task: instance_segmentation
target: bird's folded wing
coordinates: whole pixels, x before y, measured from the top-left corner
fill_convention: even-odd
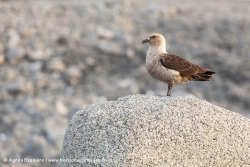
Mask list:
[[[163,53],[165,54],[160,55],[160,63],[165,67],[168,69],[170,69],[174,70],[179,71],[180,75],[185,76],[194,75],[200,72],[202,72],[206,70],[202,68],[189,62],[186,60],[176,55],[171,54],[167,53]]]

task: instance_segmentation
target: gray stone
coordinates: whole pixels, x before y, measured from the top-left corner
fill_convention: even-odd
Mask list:
[[[49,117],[51,118],[47,118],[44,123],[44,130],[43,128],[45,135],[43,136],[45,136],[47,140],[51,143],[56,143],[58,141],[62,141],[64,133],[64,128],[62,126],[58,126],[59,124],[62,125],[63,122],[65,122],[65,119],[61,118],[59,119],[56,117]]]
[[[128,89],[132,92],[134,93],[138,93],[139,91],[139,87],[137,83],[134,79],[129,78],[127,79],[118,80],[116,84],[118,85],[116,86],[120,89],[125,89],[129,90]]]
[[[73,107],[69,109],[68,118],[71,119],[74,115],[76,112],[80,110],[80,107]]]
[[[6,52],[5,57],[8,61],[12,63],[16,63],[22,59],[25,55],[25,53],[23,49],[21,48],[12,48],[10,49]]]
[[[109,40],[114,37],[114,35],[113,31],[112,31],[108,29],[106,29],[102,27],[101,27],[97,29],[97,33],[100,39],[101,38],[108,39]]]
[[[48,107],[48,105],[45,100],[38,98],[34,100],[35,106],[39,111],[43,111],[47,109]]]
[[[24,79],[19,79],[16,81],[10,82],[5,84],[4,88],[11,94],[18,95],[16,94],[24,93],[33,92],[34,88],[34,86],[32,82],[23,80]]]
[[[105,53],[105,52],[107,53],[111,53],[115,55],[119,55],[122,54],[124,49],[123,48],[121,44],[116,42],[112,42],[100,41],[99,46],[98,44],[97,49]]]
[[[6,141],[8,137],[7,136],[5,133],[0,133],[0,140],[2,141]]]
[[[40,72],[42,68],[43,64],[40,62],[34,62],[30,63],[30,71],[35,72]]]
[[[24,85],[16,82],[13,82],[9,83],[5,85],[5,89],[11,94],[17,94],[25,92],[25,88]]]
[[[45,57],[45,53],[41,50],[36,50],[34,51],[28,51],[27,57],[30,59],[34,61],[38,61],[43,60],[47,57]]]
[[[66,81],[71,85],[76,85],[78,81],[78,80],[81,76],[82,75],[81,70],[81,69],[76,66],[72,66],[68,68],[67,69],[64,75]]]
[[[222,108],[213,105],[203,100],[189,97],[166,97],[138,95],[131,95],[103,104],[97,104],[88,106],[76,113],[69,124],[65,137],[61,154],[61,158],[68,159],[77,159],[81,163],[74,163],[60,162],[60,167],[72,167],[78,164],[86,167],[91,166],[101,166],[114,167],[121,166],[125,167],[130,166],[210,166],[239,166],[250,165],[250,120],[238,114]]]
[[[97,63],[95,58],[91,57],[87,57],[86,59],[86,63],[90,66],[95,66],[96,64]]]
[[[33,158],[44,158],[44,153],[43,146],[44,146],[46,142],[44,138],[41,136],[33,135],[35,136],[30,136],[26,141],[26,142],[23,147],[22,153],[21,154],[22,158],[32,157]]]
[[[8,48],[14,48],[18,46],[21,40],[20,37],[19,33],[14,29],[10,29],[7,34],[8,42],[7,44]]]
[[[60,37],[57,39],[57,43],[61,45],[65,45],[68,44],[68,41],[66,37]]]

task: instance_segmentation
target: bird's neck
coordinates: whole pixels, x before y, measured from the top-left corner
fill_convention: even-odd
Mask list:
[[[152,46],[152,45],[149,47],[148,52],[147,54],[150,55],[158,55],[163,53],[167,53],[166,48],[166,44],[164,43],[160,44],[162,45]]]

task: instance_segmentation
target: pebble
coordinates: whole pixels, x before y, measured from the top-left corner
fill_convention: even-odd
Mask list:
[[[69,109],[69,111],[68,118],[71,119],[74,115],[74,114],[82,108],[79,107],[73,107]]]
[[[4,133],[0,133],[0,140],[2,141],[6,141],[7,139],[7,135]]]
[[[81,70],[81,69],[75,66],[72,66],[68,68],[67,69],[65,73],[65,78],[67,82],[71,85],[76,85],[78,81],[78,80],[81,76],[82,75]]]
[[[106,43],[108,42],[102,41],[101,41],[97,47],[97,49],[105,53],[110,54],[118,55],[122,54],[124,49],[123,48],[121,44],[120,43],[112,42]]]
[[[109,40],[113,38],[114,36],[114,35],[113,31],[112,31],[108,29],[106,29],[102,27],[100,27],[99,29],[98,27],[97,33],[99,37],[100,38],[104,38]]]
[[[34,87],[33,83],[28,81],[25,82],[19,81],[15,82],[12,82],[5,85],[5,89],[11,94],[15,94],[15,95],[23,93],[32,93],[34,89]]]
[[[42,50],[36,50],[34,51],[29,51],[27,55],[28,58],[34,61],[40,61],[45,59],[44,53],[45,54]]]
[[[43,100],[39,98],[37,99],[35,99],[35,105],[38,110],[42,111],[47,109],[48,108],[47,103]]]
[[[63,72],[65,69],[65,65],[61,58],[54,58],[50,60],[49,61],[47,65],[47,69],[51,71],[58,72]]]
[[[130,49],[128,49],[126,53],[126,54],[128,58],[133,59],[135,57],[135,53],[134,50]]]
[[[39,62],[34,62],[30,63],[30,71],[35,72],[40,72],[43,66],[43,63],[38,61]]]
[[[107,100],[108,99],[104,96],[95,96],[91,97],[91,99],[93,104],[98,103],[105,103]]]
[[[47,142],[46,141],[42,136],[34,135],[30,136],[29,136],[24,145],[23,148],[21,155],[22,158],[32,157],[33,158],[44,158],[44,151],[47,151],[45,150],[44,150],[44,146],[45,146]]]
[[[16,70],[12,69],[14,68],[9,67],[9,68],[4,69],[6,70],[4,74],[5,76],[5,81],[10,81],[14,80],[17,76],[18,75]]]
[[[21,41],[19,33],[14,29],[10,29],[7,33],[8,42],[7,45],[8,48],[13,48],[17,47],[20,43]]]
[[[172,8],[168,9],[168,13],[172,16],[177,16],[180,12],[181,14],[181,10],[180,9],[175,7],[170,7]]]
[[[21,48],[12,48],[8,50],[7,51],[5,55],[5,57],[10,63],[15,64],[23,58],[24,58],[25,54],[24,50]]]
[[[65,131],[64,133],[64,128],[61,126],[57,126],[60,124],[68,124],[68,121],[64,118],[57,119],[59,118],[57,117],[52,117],[48,118],[44,121],[43,130],[45,134],[47,140],[51,143],[56,143],[57,141],[61,141],[62,143],[63,138]]]
[[[138,93],[139,92],[139,88],[135,80],[133,79],[125,79],[117,81],[117,85],[119,88],[126,89],[130,89],[130,91],[134,93]]]
[[[25,88],[24,85],[18,83],[12,82],[14,83],[10,83],[6,84],[5,89],[11,94],[19,94],[25,92]]]
[[[68,44],[68,41],[66,37],[59,37],[57,41],[57,43],[61,45],[65,45]]]
[[[65,116],[68,114],[68,110],[64,103],[60,100],[57,100],[55,104],[56,108],[56,111],[62,115]]]
[[[92,57],[87,57],[86,62],[89,66],[95,66],[96,64],[96,59]]]
[[[5,60],[5,58],[3,54],[0,54],[0,65],[3,64],[4,64]]]

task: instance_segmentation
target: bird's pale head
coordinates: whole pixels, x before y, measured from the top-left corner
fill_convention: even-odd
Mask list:
[[[162,35],[157,33],[152,33],[154,34],[149,35],[149,37],[141,42],[143,43],[141,44],[148,43],[152,46],[159,46],[164,45],[165,47],[165,39]]]

